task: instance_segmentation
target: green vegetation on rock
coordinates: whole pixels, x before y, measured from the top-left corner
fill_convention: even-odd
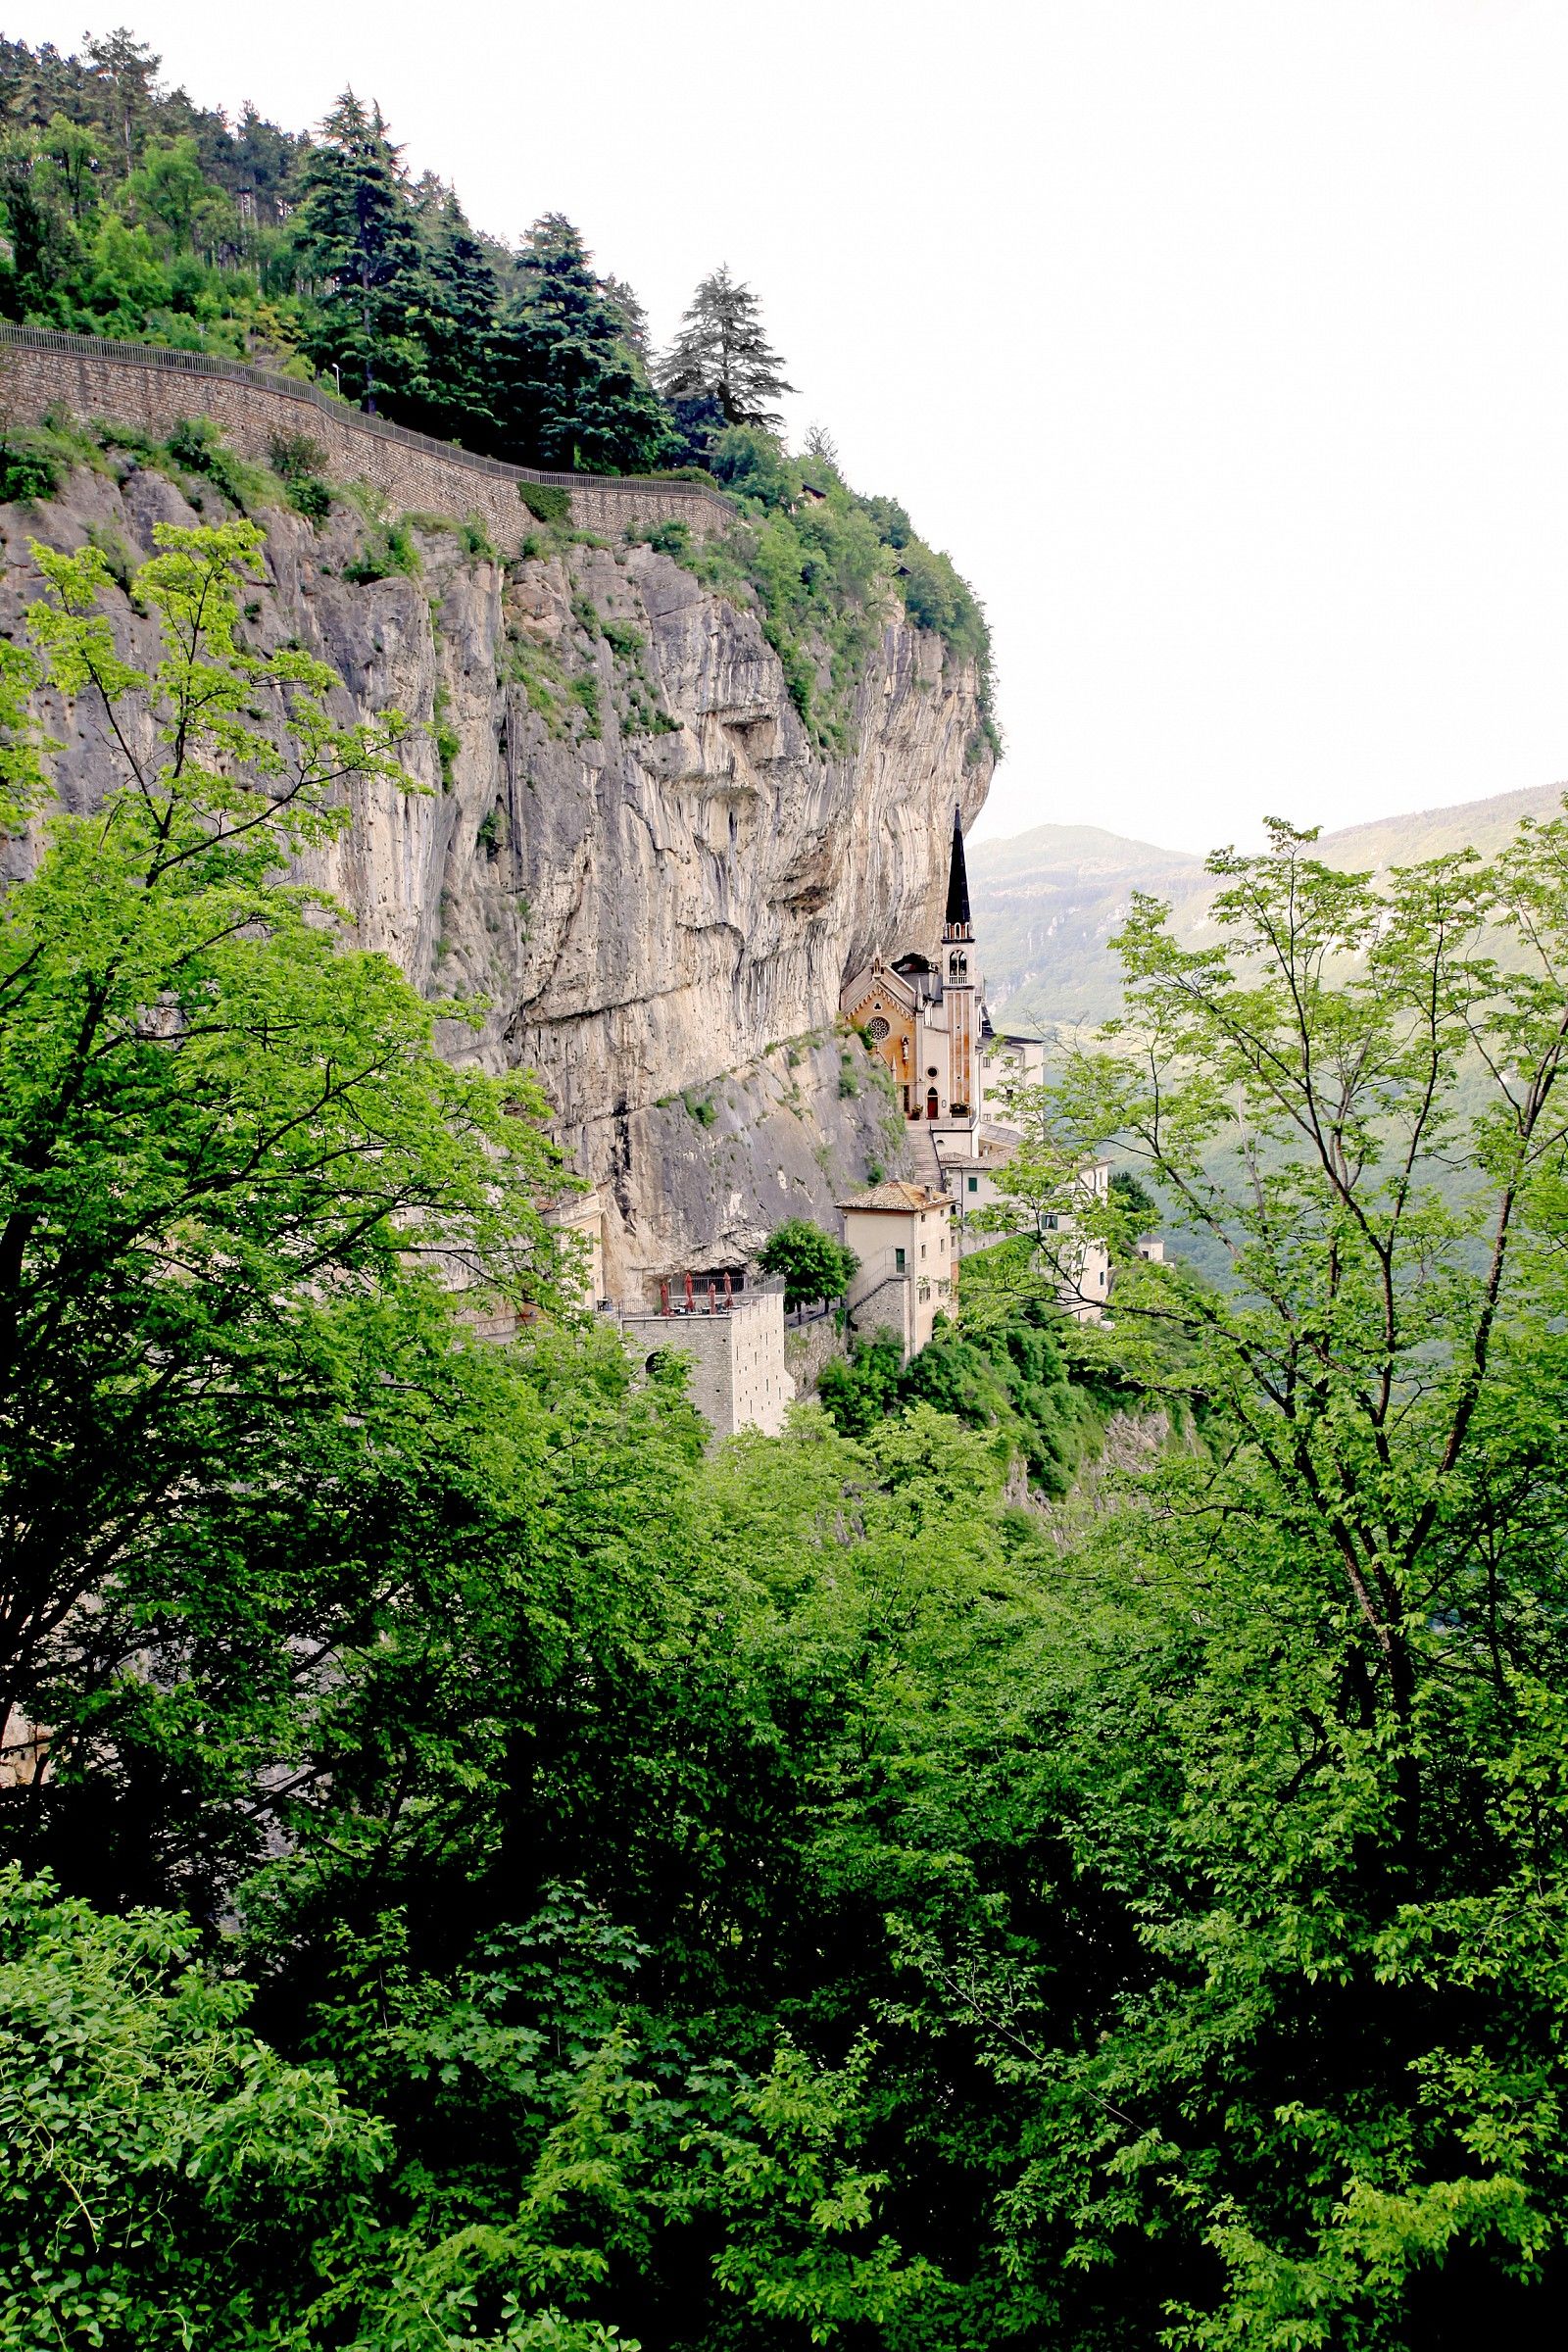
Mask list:
[[[977,665],[983,713],[969,756],[996,748],[984,615],[947,557],[919,542],[897,501],[855,497],[820,438],[797,461],[773,431],[784,365],[767,343],[756,295],[722,270],[704,279],[662,370],[652,366],[640,305],[623,282],[598,274],[577,228],[559,212],[542,215],[514,251],[472,229],[454,191],[431,175],[413,181],[378,111],[345,90],[314,137],[284,133],[247,109],[237,128],[158,83],[158,57],[124,32],[87,42],[79,58],[0,38],[0,96],[10,127],[0,153],[0,218],[10,248],[0,265],[0,317],[244,359],[311,377],[384,416],[489,455],[550,470],[631,473],[667,470],[728,489],[738,510],[733,546],[694,550],[678,521],[647,534],[714,586],[752,589],[799,710],[824,751],[850,748],[856,684],[891,606],[941,637],[953,661]],[[263,494],[257,476],[195,424],[183,463],[246,513]],[[17,500],[48,496],[59,480],[58,454],[35,433],[8,441],[0,491]],[[324,519],[332,498],[320,462],[276,465],[289,503],[314,522]],[[570,498],[561,486],[521,484],[521,503],[544,525],[569,525]],[[347,575],[365,582],[410,566],[382,535]]]
[[[108,625],[103,551],[43,551],[27,644],[0,642],[0,815],[43,828],[36,864],[0,894],[0,2094],[13,2157],[0,2221],[5,2340],[124,2345],[723,2350],[737,2344],[1154,2352],[1548,2341],[1565,2284],[1568,1821],[1563,1746],[1568,1104],[1562,1099],[1568,828],[1527,830],[1489,864],[1444,858],[1380,893],[1289,836],[1220,874],[1216,946],[1190,951],[1143,905],[1124,943],[1145,1053],[1083,1055],[1033,1108],[1016,1233],[962,1265],[961,1313],[906,1371],[873,1341],[776,1437],[707,1446],[677,1349],[645,1355],[570,1306],[541,1205],[562,1183],[537,1093],[442,1062],[427,1004],[288,871],[340,829],[345,779],[398,781],[402,721],[336,727],[331,673],[299,652],[249,653],[237,626],[259,535],[243,520],[162,536],[131,583],[164,650],[136,670]],[[1235,1253],[1230,1290],[1127,1253],[1147,1210],[1130,1185],[1089,1203],[1075,1181],[1087,1143],[1114,1137],[1119,1159]],[[45,815],[50,710],[91,692],[121,715],[126,762],[98,809]],[[1111,1321],[1077,1325],[1054,1304],[1069,1215],[1116,1253]],[[1467,1171],[1460,1209],[1432,1190],[1437,1160]],[[514,1340],[479,1340],[471,1317],[512,1308]],[[1457,1080],[1479,1045],[1494,1074],[1485,1101]]]

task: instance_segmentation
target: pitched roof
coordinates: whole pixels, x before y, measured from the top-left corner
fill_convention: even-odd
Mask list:
[[[894,1210],[906,1213],[951,1204],[950,1198],[946,1193],[934,1191],[917,1182],[888,1179],[836,1203],[841,1211],[858,1210]]]
[[[970,926],[971,914],[960,811],[956,806],[945,920],[945,927]]]

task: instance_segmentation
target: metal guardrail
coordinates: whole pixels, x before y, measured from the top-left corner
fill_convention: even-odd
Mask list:
[[[311,382],[205,353],[23,325],[0,319],[0,346],[56,352],[67,357],[97,359],[241,383],[308,405],[349,427],[493,477],[542,486],[600,492],[647,491],[723,506],[721,494],[705,485],[660,475],[605,475],[545,471],[497,460],[356,409]]]

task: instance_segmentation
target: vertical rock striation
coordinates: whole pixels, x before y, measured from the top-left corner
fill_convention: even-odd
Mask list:
[[[941,640],[890,611],[855,683],[849,751],[825,753],[804,726],[747,590],[715,591],[652,547],[552,542],[504,565],[432,517],[415,526],[421,570],[356,585],[341,577],[364,530],[341,507],[320,532],[291,514],[268,514],[267,578],[248,622],[259,645],[293,637],[334,665],[357,715],[398,706],[426,727],[409,760],[424,790],[411,798],[380,787],[360,796],[352,830],[318,868],[356,916],[362,944],[389,953],[430,994],[485,998],[484,1025],[443,1028],[454,1055],[536,1069],[558,1109],[562,1140],[605,1193],[611,1281],[622,1291],[688,1264],[737,1262],[784,1213],[823,1213],[843,1185],[902,1164],[903,1132],[856,1044],[833,1038],[841,979],[876,950],[926,937],[939,921],[953,806],[972,816],[989,781],[973,669],[948,662]],[[0,625],[14,631],[36,583],[25,541],[121,543],[132,558],[149,550],[155,521],[199,519],[166,475],[122,463],[114,476],[78,471],[66,496],[36,513],[0,508]],[[56,712],[58,789],[73,806],[90,803],[114,769],[96,711]],[[147,654],[147,624],[122,606],[118,624]]]

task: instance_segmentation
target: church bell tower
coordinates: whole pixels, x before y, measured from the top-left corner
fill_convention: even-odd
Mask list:
[[[943,936],[943,988],[950,1006],[951,1062],[950,1075],[950,1116],[972,1123],[978,1117],[977,1019],[978,970],[971,971],[974,944],[960,810],[956,805]]]

